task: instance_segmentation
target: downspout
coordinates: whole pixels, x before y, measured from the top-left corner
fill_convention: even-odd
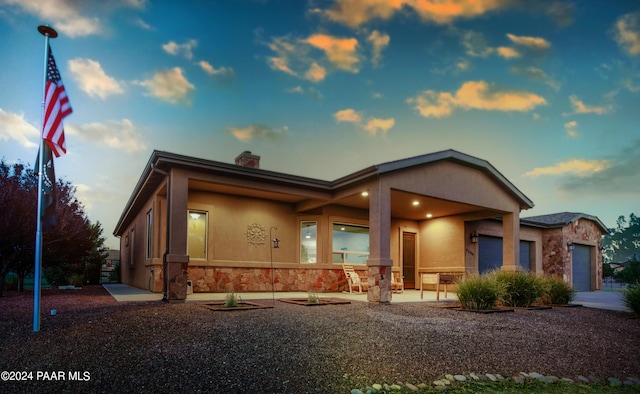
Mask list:
[[[151,171],[158,173],[166,177],[166,199],[167,203],[166,216],[166,230],[165,251],[163,255],[163,274],[164,278],[163,283],[163,301],[168,301],[167,274],[168,268],[167,257],[169,253],[170,222],[170,212],[171,208],[170,197],[170,192],[171,178],[168,172],[158,169],[152,162],[151,167]]]

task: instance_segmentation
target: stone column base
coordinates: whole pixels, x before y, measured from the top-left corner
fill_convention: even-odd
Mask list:
[[[369,302],[386,303],[390,303],[392,298],[391,275],[391,266],[370,266],[368,269],[368,289],[367,298]]]
[[[166,297],[168,302],[185,302],[187,295],[187,271],[189,256],[187,255],[167,255],[167,270],[165,278],[167,281],[167,293]]]

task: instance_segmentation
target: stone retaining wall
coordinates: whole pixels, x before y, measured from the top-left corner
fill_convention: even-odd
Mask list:
[[[270,268],[245,268],[223,267],[208,267],[188,266],[188,279],[193,282],[193,292],[216,292],[239,291],[271,291],[272,273]],[[348,286],[342,269],[297,269],[275,268],[273,272],[273,280],[275,287],[275,291],[307,291],[311,290],[331,292],[348,290]]]

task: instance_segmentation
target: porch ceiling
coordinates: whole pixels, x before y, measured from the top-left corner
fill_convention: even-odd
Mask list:
[[[391,217],[418,221],[427,219],[427,214],[431,214],[433,218],[465,214],[476,213],[483,217],[491,217],[496,216],[495,212],[487,212],[486,208],[407,192],[396,190],[391,190]],[[194,180],[189,180],[189,189],[194,190],[221,193],[230,195],[243,196],[290,203],[299,203],[310,201],[308,197],[294,194],[255,189]],[[365,210],[369,210],[369,198],[358,193],[337,200],[327,199],[318,200],[313,198],[314,203],[310,207],[319,207],[330,204],[340,205]],[[414,201],[418,201],[418,205],[413,205]]]
[[[483,212],[482,216],[492,217],[496,214],[486,214],[486,208],[422,195],[395,190],[391,190],[391,217],[420,221],[427,219],[427,214],[431,214],[433,218],[480,212]],[[369,207],[369,201],[368,197],[362,197],[359,193],[339,200],[334,202],[335,204],[358,208],[367,210]],[[413,205],[414,201],[418,201],[418,205]]]

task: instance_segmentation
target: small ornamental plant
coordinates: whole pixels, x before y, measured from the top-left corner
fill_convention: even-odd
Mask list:
[[[498,271],[493,274],[496,280],[504,285],[505,292],[502,301],[505,306],[514,307],[529,307],[543,295],[545,289],[545,285],[544,281],[533,273],[527,272],[516,272]]]
[[[307,302],[311,304],[311,303],[315,304],[319,304],[320,303],[320,299],[316,291],[310,290],[308,292]]]
[[[626,307],[633,313],[638,317],[640,317],[640,280],[634,284],[630,284],[625,290],[623,294],[623,302]]]
[[[544,304],[561,305],[566,305],[572,302],[576,293],[575,289],[561,278],[557,276],[546,276],[543,278],[544,290],[539,300]]]
[[[461,305],[462,309],[475,310],[487,310],[494,309],[499,301],[501,301],[504,294],[504,284],[495,280],[495,275],[474,275],[465,278],[458,282],[456,293]]]
[[[224,307],[229,308],[234,308],[240,306],[239,297],[235,294],[234,290],[226,293],[224,304]]]

